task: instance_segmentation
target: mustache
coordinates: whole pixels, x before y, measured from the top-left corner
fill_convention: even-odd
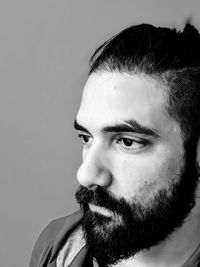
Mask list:
[[[124,210],[127,205],[125,199],[121,198],[117,199],[111,192],[109,192],[104,188],[100,186],[96,186],[95,189],[89,189],[85,187],[81,186],[80,186],[76,192],[75,196],[78,203],[81,206],[85,209],[87,209],[89,203],[108,209],[115,213],[121,214]]]

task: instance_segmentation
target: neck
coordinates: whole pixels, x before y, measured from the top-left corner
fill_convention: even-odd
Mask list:
[[[179,267],[183,265],[191,256],[196,249],[200,244],[200,190],[198,190],[196,199],[196,203],[194,207],[191,211],[189,215],[185,220],[184,224],[178,229],[174,232],[163,242],[160,245],[153,247],[147,251],[142,252],[137,254],[134,258],[122,261],[120,264],[116,265],[116,267],[147,267],[157,267],[155,266],[164,267],[169,267],[167,266],[175,267]]]

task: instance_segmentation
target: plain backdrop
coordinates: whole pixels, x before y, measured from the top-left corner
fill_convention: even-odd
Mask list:
[[[104,41],[116,33],[128,26],[139,23],[151,23],[155,25],[175,27],[181,30],[187,18],[191,18],[193,23],[200,29],[200,0],[193,1],[181,0],[63,0],[0,0],[0,7],[0,266],[17,267],[28,266],[29,260],[33,246],[39,234],[48,222],[54,218],[62,216],[73,211],[78,208],[73,196],[78,184],[76,180],[76,171],[81,161],[81,145],[73,129],[73,123],[79,104],[83,87],[87,77],[89,59],[95,49]]]

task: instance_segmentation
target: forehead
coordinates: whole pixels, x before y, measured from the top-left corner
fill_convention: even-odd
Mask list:
[[[163,127],[167,126],[162,122],[166,122],[170,119],[167,114],[166,109],[167,90],[160,82],[148,76],[134,74],[132,75],[124,73],[110,73],[101,72],[97,73],[93,73],[88,79],[84,88],[83,94],[79,111],[77,117],[78,122],[82,124],[87,124],[87,126],[96,127],[102,127],[119,122],[120,121],[133,119],[146,126],[150,127]]]

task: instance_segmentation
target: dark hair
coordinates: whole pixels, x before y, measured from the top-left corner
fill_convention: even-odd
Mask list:
[[[200,133],[200,35],[197,29],[188,22],[185,26],[183,31],[181,32],[174,29],[157,27],[147,24],[138,25],[127,28],[107,41],[96,50],[90,61],[90,70],[89,75],[94,72],[101,71],[134,73],[143,73],[152,77],[163,81],[168,89],[168,114],[180,123],[184,137],[198,137]]]

